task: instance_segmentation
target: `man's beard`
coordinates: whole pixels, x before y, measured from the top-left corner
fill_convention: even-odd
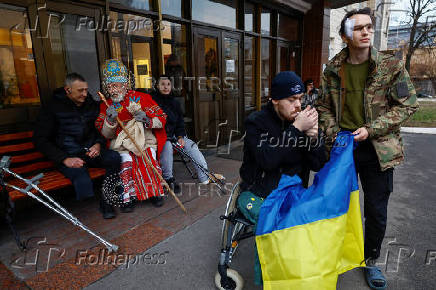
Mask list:
[[[114,103],[118,103],[122,101],[124,98],[126,94],[126,92],[118,92],[120,93],[115,93],[111,94],[111,98]]]

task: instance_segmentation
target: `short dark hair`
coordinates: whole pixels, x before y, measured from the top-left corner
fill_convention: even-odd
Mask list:
[[[158,84],[161,79],[166,79],[170,81],[171,83],[172,79],[169,75],[163,74],[162,75],[161,74],[157,80],[156,84]]]
[[[67,75],[65,79],[64,85],[67,86],[71,86],[72,83],[76,81],[86,82],[86,81],[83,76],[77,73],[73,72],[68,74]]]
[[[345,35],[345,22],[346,20],[354,15],[358,14],[362,14],[370,16],[371,20],[373,25],[375,25],[375,19],[373,14],[370,8],[366,7],[365,8],[359,9],[355,9],[348,12],[343,18],[341,22],[339,33],[340,37],[341,36]]]
[[[312,83],[313,85],[314,81],[311,79],[307,79],[304,83],[305,88],[306,88],[308,84]]]

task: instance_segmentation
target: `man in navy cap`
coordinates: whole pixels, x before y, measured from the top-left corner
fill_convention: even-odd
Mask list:
[[[241,183],[241,193],[238,199],[238,206],[247,219],[256,224],[258,219],[260,208],[265,198],[277,187],[282,174],[293,175],[302,173],[303,164],[308,165],[311,170],[319,171],[326,161],[325,150],[318,126],[318,115],[316,110],[310,106],[301,111],[301,100],[305,89],[300,77],[291,71],[285,71],[276,75],[272,82],[271,99],[262,110],[249,115],[245,122],[246,135],[244,139],[244,155],[242,165],[240,169]],[[256,250],[255,275],[255,284],[262,285],[261,270]]]

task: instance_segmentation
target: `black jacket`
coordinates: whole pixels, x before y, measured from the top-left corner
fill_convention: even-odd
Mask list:
[[[246,134],[244,140],[244,154],[243,161],[240,171],[242,192],[248,190],[261,197],[265,198],[277,187],[282,174],[293,175],[301,173],[303,165],[308,166],[314,171],[319,171],[326,161],[325,148],[320,134],[317,142],[311,145],[308,137],[297,129],[289,122],[282,121],[277,114],[270,102],[267,106],[260,111],[250,114],[245,122]]]
[[[54,91],[52,100],[46,105],[42,106],[34,132],[33,139],[36,149],[43,153],[45,156],[59,165],[67,157],[81,157],[85,152],[84,148],[88,148],[99,142],[103,149],[106,143],[105,139],[100,134],[95,127],[94,123],[99,113],[99,104],[93,100],[89,94],[84,104],[79,107],[67,97],[64,88],[59,88]]]
[[[176,100],[172,94],[168,95],[163,95],[158,92],[153,92],[151,95],[153,99],[166,114],[167,116],[165,128],[168,138],[186,136],[184,121],[183,117],[183,113],[181,109],[180,103]]]

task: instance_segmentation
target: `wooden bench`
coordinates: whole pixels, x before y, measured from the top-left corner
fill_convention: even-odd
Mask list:
[[[55,168],[54,163],[45,158],[41,153],[36,150],[32,142],[33,131],[31,131],[17,133],[0,135],[0,157],[6,155],[11,157],[11,163],[9,168],[14,172],[26,178],[30,178],[42,172],[44,173],[44,177],[40,181],[38,187],[46,192],[63,188],[72,185],[71,181],[58,171]],[[27,197],[25,194],[7,187],[7,189],[12,200],[15,201]],[[105,174],[105,170],[101,168],[90,168],[89,172],[91,179],[94,179],[102,176]],[[11,184],[18,186],[22,188],[26,187],[25,183],[7,175],[5,177],[5,181]]]

